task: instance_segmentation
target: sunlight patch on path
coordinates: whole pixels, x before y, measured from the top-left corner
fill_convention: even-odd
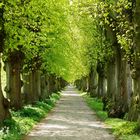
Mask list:
[[[33,131],[23,140],[114,140],[114,138],[107,130],[107,126],[100,122],[93,111],[88,107],[82,98],[73,87],[69,87],[64,91],[62,93],[62,97],[60,101],[57,104],[55,108],[50,114],[47,118],[46,118],[33,129]]]

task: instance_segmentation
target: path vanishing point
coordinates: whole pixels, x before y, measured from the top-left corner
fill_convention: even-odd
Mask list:
[[[44,119],[37,125],[34,128],[24,139],[25,140],[115,140],[114,136],[107,131],[107,126],[96,117],[95,112],[92,111],[87,105],[83,99],[75,88],[71,86],[68,86],[62,93],[62,95],[61,99],[57,102],[56,106],[53,111],[49,114],[47,118]]]

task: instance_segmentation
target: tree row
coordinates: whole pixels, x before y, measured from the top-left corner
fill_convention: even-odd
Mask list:
[[[87,48],[88,49],[87,53],[89,68],[90,73],[86,76],[83,76],[83,78],[76,81],[76,84],[79,89],[89,92],[92,97],[102,98],[104,105],[104,110],[108,110],[108,116],[113,117],[117,117],[122,118],[126,116],[128,120],[135,121],[139,121],[140,97],[140,34],[140,0],[116,0],[106,1],[97,0],[92,2],[87,0],[86,2],[82,1],[79,3],[75,3],[81,12],[81,15],[79,15],[81,23],[80,26],[82,30],[85,34],[89,41]]]

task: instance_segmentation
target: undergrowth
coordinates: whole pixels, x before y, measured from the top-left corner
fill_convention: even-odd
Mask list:
[[[0,131],[0,140],[18,140],[22,138],[25,135],[32,129],[34,125],[47,115],[49,111],[53,108],[56,102],[60,97],[60,94],[53,93],[50,97],[50,99],[46,99],[45,101],[40,101],[36,102],[36,104],[32,106],[33,105],[27,105],[25,106],[20,110],[16,112],[11,110],[10,113],[11,111],[12,118],[4,121],[4,126]]]
[[[86,94],[88,93],[83,93],[82,95],[85,99],[89,107],[96,112],[97,116],[109,126],[111,126],[113,133],[119,140],[140,140],[140,134],[139,136],[140,129],[140,125],[136,122],[131,122],[123,119],[113,118],[108,118],[107,113],[108,112],[103,111],[103,104],[101,100],[96,98],[92,98],[88,95]]]

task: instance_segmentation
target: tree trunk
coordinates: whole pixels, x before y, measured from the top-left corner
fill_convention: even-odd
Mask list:
[[[139,113],[140,103],[140,97],[139,99],[140,93],[140,76],[136,77],[138,78],[133,79],[134,87],[133,95],[132,96],[131,103],[128,114],[128,120],[131,121],[137,121],[139,117]]]
[[[1,54],[2,55],[1,53],[3,52],[4,42],[5,37],[4,22],[3,15],[4,11],[4,7],[3,7],[4,5],[0,7],[0,125],[2,124],[3,120],[9,118],[10,116],[9,107],[10,103],[9,102],[4,96],[2,90],[2,84],[1,77],[2,79],[1,70],[1,66],[2,58]],[[0,3],[4,1],[0,0]]]
[[[54,92],[54,88],[55,82],[53,75],[50,75],[49,78],[49,82],[48,80],[49,84],[49,92],[50,94]]]
[[[50,86],[49,75],[47,73],[45,76],[45,83],[47,91],[46,96],[48,98],[49,98],[50,92]]]
[[[54,83],[53,87],[53,91],[54,93],[58,91],[58,87],[57,78],[54,74],[53,76],[53,85]]]
[[[75,84],[78,89],[81,90],[82,90],[82,84],[81,80],[76,80]]]
[[[41,74],[39,70],[36,70],[35,73],[35,78],[34,85],[35,83],[34,88],[35,98],[38,102],[40,100],[41,94]]]
[[[56,83],[54,75],[47,75],[46,77],[47,87],[48,91],[48,95],[52,95],[50,94],[56,91],[55,87],[56,89],[55,85]]]
[[[58,78],[58,91],[61,91],[61,80],[62,79]]]
[[[115,61],[113,61],[107,64],[107,96],[109,99],[110,100],[115,100],[115,95],[114,97],[116,90],[116,84],[115,69]]]
[[[128,89],[127,85],[128,87],[127,83],[127,79],[128,81],[127,76],[127,63],[124,59],[124,61],[122,61],[121,70],[121,88],[120,86],[121,90],[120,88],[121,99],[121,103],[123,107],[122,109],[124,113],[127,112],[128,112],[128,94],[127,90],[128,92],[127,88]]]
[[[133,93],[132,88],[133,88],[132,83],[132,78],[131,73],[130,66],[131,65],[127,64],[126,73],[127,71],[127,90],[128,104],[128,109],[130,107],[131,103],[132,91]]]
[[[5,118],[6,119],[10,117],[9,108],[10,103],[9,102],[4,96],[2,92],[2,90],[1,83],[2,85],[1,80],[1,52],[0,55],[0,126]]]
[[[10,100],[10,104],[11,108],[14,108],[16,110],[20,109],[22,106],[21,90],[21,85],[20,70],[20,62],[22,61],[16,61],[11,63],[11,61],[7,61],[6,64],[6,70],[7,80],[7,84],[6,91],[9,93],[7,93],[9,96]]]
[[[116,99],[116,105],[117,103],[119,107],[120,105],[121,107],[123,111],[123,112],[127,112],[128,110],[128,99],[127,80],[128,80],[127,77],[127,67],[128,65],[126,60],[123,60],[124,56],[124,54],[123,50],[122,50],[118,48],[116,51],[116,76],[117,84]]]
[[[29,104],[33,104],[41,98],[41,84],[40,75],[40,71],[38,70],[34,71],[30,71],[29,73],[23,74],[24,83],[23,87],[23,91],[25,95],[25,103]]]
[[[56,78],[56,92],[57,92],[61,90],[60,83],[60,78]]]
[[[81,80],[82,87],[82,91],[85,91],[86,92],[88,88],[88,84],[87,77],[83,77]]]
[[[105,91],[106,87],[105,89],[106,84],[105,79],[105,64],[99,61],[97,64],[97,68],[98,78],[98,93],[97,94],[98,98],[100,98],[104,96],[105,95]]]
[[[122,50],[119,49],[119,46],[116,46],[115,65],[115,76],[114,74],[114,67],[110,68],[113,70],[112,73],[113,73],[112,77],[115,78],[113,83],[112,86],[114,85],[114,95],[111,97],[113,97],[111,101],[112,101],[112,105],[109,111],[109,116],[112,117],[123,118],[125,114],[128,110],[128,101],[127,84],[127,62],[122,60],[123,58],[123,54]],[[112,85],[107,85],[110,86]]]
[[[128,120],[135,121],[140,121],[140,114],[139,110],[140,106],[140,59],[139,55],[140,51],[140,17],[139,19],[140,15],[140,1],[138,0],[135,1],[136,5],[135,3],[134,16],[134,32],[135,30],[134,43],[135,53],[136,55],[134,65],[135,69],[132,75],[133,79],[134,87],[133,95],[132,97],[131,104],[128,115]]]
[[[24,99],[24,103],[26,104],[30,103],[30,97],[29,92],[30,94],[30,90],[29,81],[30,83],[29,78],[29,73],[24,73],[22,74],[23,82],[23,94],[25,98]]]
[[[46,83],[45,79],[46,81],[45,76],[46,75],[42,75],[41,78],[41,98],[40,96],[41,100],[43,100],[47,98],[47,91],[46,87],[47,87]]]
[[[88,88],[88,92],[89,92],[91,97],[93,97],[97,96],[97,88],[98,84],[97,81],[98,83],[97,78],[97,74],[96,70],[93,69],[95,68],[91,68],[91,70],[89,74],[88,82],[89,82]]]
[[[108,112],[108,116],[111,116],[109,115],[112,109],[112,103],[116,102],[115,101],[116,89],[117,88],[116,83],[116,74],[115,67],[116,69],[116,64],[115,57],[114,60],[113,58],[111,62],[110,60],[107,64],[107,70],[106,68],[107,74],[107,94],[103,97],[102,102],[103,100],[103,108],[104,112],[106,109]]]
[[[100,98],[106,95],[106,80],[104,76],[99,74],[98,79],[98,98]]]

